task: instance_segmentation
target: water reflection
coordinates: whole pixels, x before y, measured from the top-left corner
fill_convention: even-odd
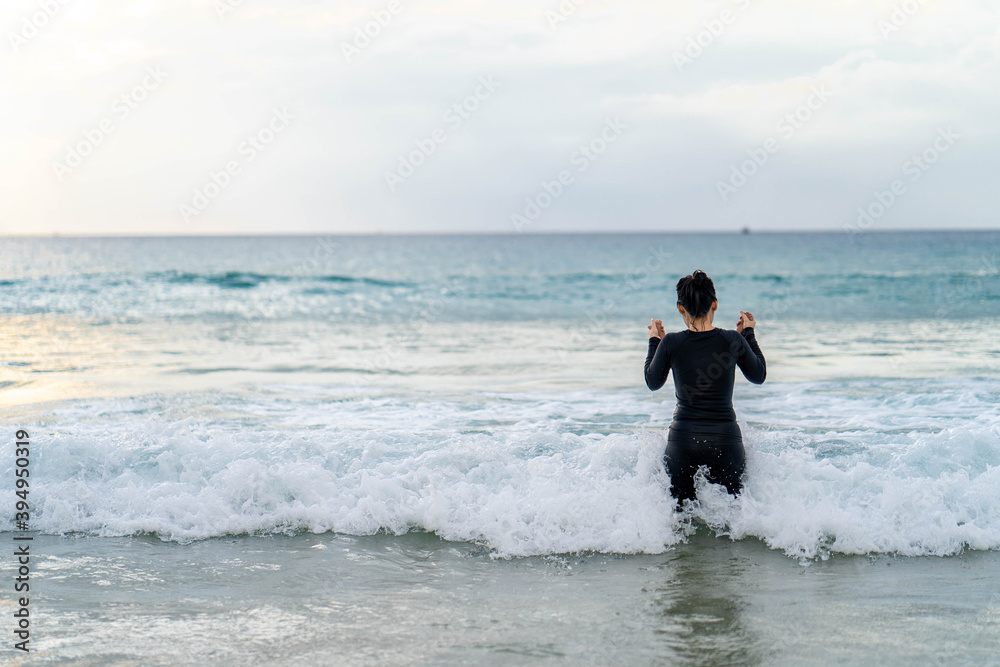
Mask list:
[[[654,640],[672,658],[671,663],[696,665],[707,664],[761,664],[768,658],[760,639],[752,630],[745,617],[751,605],[752,570],[755,566],[750,558],[740,555],[739,545],[714,536],[701,529],[689,544],[681,545],[663,571],[664,578],[660,586],[651,591],[655,617]]]

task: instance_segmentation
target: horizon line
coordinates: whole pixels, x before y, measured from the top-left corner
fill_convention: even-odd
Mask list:
[[[194,234],[190,233],[61,233],[35,234],[0,233],[0,238],[10,239],[103,238],[252,238],[338,236],[348,237],[481,236],[529,237],[536,236],[662,235],[674,234],[681,235],[726,235],[749,236],[761,234],[777,235],[782,234],[849,234],[851,230],[821,229],[767,229],[755,230],[749,226],[738,230],[619,230],[506,232],[488,231],[404,231],[340,232],[336,231],[292,232],[246,232]],[[1000,232],[1000,227],[943,228],[930,227],[926,228],[906,228],[855,230],[853,234],[857,236],[869,234],[919,233]]]

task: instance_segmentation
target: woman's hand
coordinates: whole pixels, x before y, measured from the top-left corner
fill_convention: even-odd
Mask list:
[[[647,327],[649,331],[649,338],[662,338],[665,332],[661,320],[651,319],[651,324]]]
[[[740,319],[737,325],[736,330],[741,333],[748,328],[754,328],[756,323],[754,317],[750,312],[740,311],[741,315]]]

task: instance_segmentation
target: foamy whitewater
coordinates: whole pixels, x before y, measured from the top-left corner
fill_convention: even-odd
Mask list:
[[[856,554],[948,555],[967,549],[1000,549],[997,383],[987,380],[873,382],[774,383],[752,397],[745,387],[740,404],[748,458],[746,492],[736,501],[710,485],[702,490],[701,508],[689,513],[674,513],[661,460],[667,414],[640,393],[497,394],[475,402],[409,399],[337,388],[265,387],[250,395],[176,395],[80,402],[56,414],[73,428],[54,430],[37,459],[37,529],[56,534],[75,531],[114,536],[150,533],[181,542],[222,535],[304,531],[368,535],[384,530],[398,535],[417,528],[447,539],[482,543],[500,557],[587,551],[659,553],[691,532],[692,515],[732,538],[756,537],[791,556],[811,558],[833,552]],[[209,399],[220,414],[209,422],[192,416],[177,418],[170,414]],[[785,423],[762,421],[776,412],[796,415]]]
[[[221,536],[334,532],[353,536],[427,531],[446,540],[480,545],[497,558],[589,552],[658,554],[689,539],[700,523],[733,540],[756,539],[796,559],[824,559],[833,554],[947,555],[1000,548],[1000,388],[995,323],[1000,311],[1000,234],[956,234],[538,237],[499,238],[55,239],[5,242],[3,272],[5,424],[32,433],[33,528],[48,534],[151,535],[181,544]],[[698,506],[675,513],[661,459],[673,406],[672,385],[653,395],[642,383],[646,323],[652,316],[679,330],[672,288],[678,276],[703,267],[720,287],[719,326],[732,328],[742,308],[759,318],[758,340],[769,363],[768,381],[760,388],[738,380],[735,403],[749,458],[745,491],[738,500],[703,485]],[[12,480],[13,439],[0,442],[0,477]],[[7,493],[0,530],[13,530],[13,501]]]

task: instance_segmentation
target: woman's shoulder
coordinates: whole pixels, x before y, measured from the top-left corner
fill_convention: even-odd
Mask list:
[[[664,334],[659,343],[659,347],[664,347],[668,350],[674,350],[685,338],[685,331],[678,331],[674,332],[668,332]]]
[[[720,329],[718,330],[728,344],[731,350],[735,352],[746,346],[746,339],[743,334],[733,329]]]
[[[719,328],[720,333],[728,340],[733,341],[739,341],[744,339],[744,335],[734,329],[727,329]]]

